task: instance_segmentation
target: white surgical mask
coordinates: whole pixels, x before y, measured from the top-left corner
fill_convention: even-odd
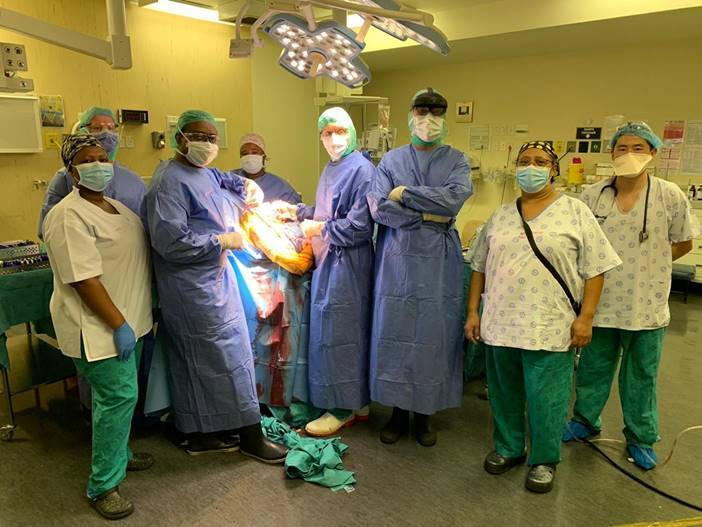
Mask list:
[[[248,174],[253,175],[258,174],[262,170],[263,166],[263,155],[249,154],[251,155],[245,155],[241,157],[241,166],[244,171]]]
[[[642,173],[653,159],[653,156],[647,153],[634,153],[630,152],[621,156],[614,158],[613,163],[614,171],[616,176],[627,177],[636,177]]]
[[[338,161],[342,156],[348,147],[348,134],[340,134],[334,133],[328,136],[324,136],[322,140],[324,146],[332,161]]]
[[[427,115],[413,115],[413,120],[412,133],[425,142],[433,142],[440,138],[444,128],[444,118],[429,114]]]
[[[218,145],[207,141],[188,141],[187,146],[187,151],[184,155],[188,161],[189,161],[194,165],[201,168],[210,164],[218,155]]]

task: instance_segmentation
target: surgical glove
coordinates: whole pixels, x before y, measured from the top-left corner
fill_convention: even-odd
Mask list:
[[[264,194],[262,190],[258,184],[254,181],[249,179],[244,179],[245,200],[246,206],[258,206],[263,202],[264,198]]]
[[[320,236],[322,229],[324,226],[324,222],[320,221],[308,220],[304,220],[300,225],[301,228],[306,238],[310,238],[316,236]]]
[[[423,221],[439,223],[449,223],[452,221],[452,217],[427,213],[422,213]]]
[[[389,200],[394,201],[400,203],[402,198],[402,195],[406,188],[406,186],[399,186],[397,187],[396,187],[389,193],[388,198]]]
[[[237,250],[243,248],[243,239],[240,233],[236,232],[226,232],[228,233],[219,234],[217,237],[223,250]]]
[[[297,221],[297,213],[298,207],[283,201],[275,201],[273,205],[276,217],[280,221]]]
[[[114,330],[113,335],[113,339],[119,356],[122,361],[127,361],[131,356],[134,351],[136,344],[136,337],[134,332],[127,322],[125,321],[121,326]]]

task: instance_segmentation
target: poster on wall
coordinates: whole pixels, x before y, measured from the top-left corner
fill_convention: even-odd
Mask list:
[[[485,151],[489,150],[490,140],[490,126],[472,126],[469,130],[469,150],[474,151]]]
[[[39,96],[40,102],[40,106],[41,122],[43,127],[64,127],[65,118],[64,117],[64,110],[63,97],[59,95],[48,96],[43,95]]]
[[[456,102],[456,110],[455,121],[458,123],[473,123],[473,100],[468,102]]]
[[[663,135],[663,139],[666,144],[670,144],[681,143],[684,141],[685,129],[685,121],[681,120],[675,121],[665,121],[664,126]]]

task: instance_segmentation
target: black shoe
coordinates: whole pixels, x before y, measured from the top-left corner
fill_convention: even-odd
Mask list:
[[[486,456],[484,463],[484,468],[488,473],[496,475],[503,474],[515,466],[523,464],[527,458],[525,454],[515,458],[507,458],[499,454],[495,450]]]
[[[133,453],[133,457],[129,460],[126,469],[128,471],[141,471],[149,469],[154,463],[154,459],[152,455],[148,453]]]
[[[279,464],[284,463],[289,449],[283,445],[270,440],[265,437],[262,432],[260,423],[255,424],[239,429],[240,445],[240,452],[245,455],[253,458],[268,464]]]
[[[429,422],[429,416],[415,412],[414,415],[414,425],[413,430],[415,438],[419,444],[426,447],[430,447],[435,445],[437,440],[437,435],[435,431],[431,429]]]
[[[553,487],[555,476],[556,466],[552,464],[545,464],[543,465],[536,465],[530,468],[527,476],[525,485],[528,490],[538,493],[546,493],[551,491]]]
[[[239,450],[239,446],[238,442],[228,440],[224,440],[216,434],[199,434],[188,439],[188,444],[185,448],[187,453],[192,456],[210,453],[218,453],[234,452]]]
[[[380,438],[381,442],[388,444],[395,444],[402,436],[407,434],[409,430],[409,412],[405,410],[395,407],[391,418],[382,430],[381,429]]]

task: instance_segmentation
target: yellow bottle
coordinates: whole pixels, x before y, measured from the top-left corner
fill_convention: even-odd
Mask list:
[[[584,182],[584,166],[580,157],[574,157],[569,165],[568,170],[568,185],[582,185]]]

